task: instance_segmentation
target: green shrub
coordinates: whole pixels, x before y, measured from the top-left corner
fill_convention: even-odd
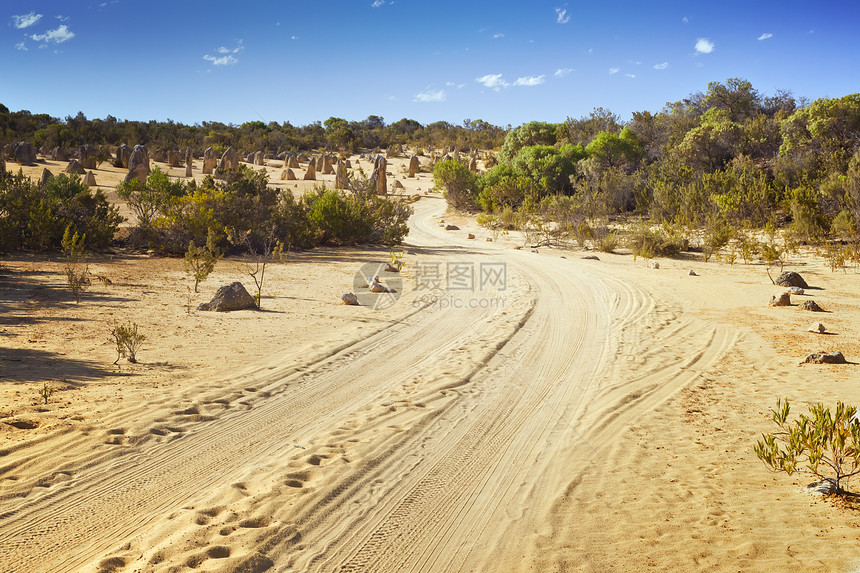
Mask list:
[[[117,352],[117,357],[114,363],[115,365],[119,361],[120,357],[125,356],[130,363],[137,363],[136,354],[142,345],[146,338],[139,330],[139,326],[136,323],[131,322],[124,324],[116,324],[110,332],[114,340]]]
[[[643,225],[633,230],[627,240],[628,246],[632,251],[635,257],[653,258],[657,256],[671,257],[676,256],[681,252],[683,245],[679,239],[668,236],[664,230],[657,228],[653,229]]]
[[[444,190],[444,195],[449,204],[456,209],[472,209],[476,206],[477,184],[476,176],[465,166],[454,160],[436,162],[433,171],[434,183],[437,188]]]
[[[60,174],[51,178],[41,187],[19,172],[18,174],[0,173],[0,250],[10,251],[24,248],[40,251],[60,249],[65,230],[71,224],[74,232],[86,237],[86,247],[95,250],[105,249],[109,244],[122,219],[116,207],[109,204],[101,190],[92,191],[82,183],[77,175]]]
[[[777,400],[777,408],[771,411],[771,418],[780,431],[762,434],[762,439],[756,442],[754,451],[770,470],[777,472],[812,474],[820,480],[834,480],[837,490],[847,491],[849,479],[860,472],[860,421],[855,407],[838,402],[834,414],[820,403],[809,407],[809,416],[802,414],[792,422],[787,422],[790,411],[789,400]]]

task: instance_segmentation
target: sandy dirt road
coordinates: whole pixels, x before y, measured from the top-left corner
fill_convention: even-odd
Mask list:
[[[627,459],[617,446],[618,437],[718,365],[738,343],[738,329],[699,317],[704,304],[736,304],[738,293],[722,285],[690,287],[678,281],[640,280],[645,267],[565,258],[468,239],[439,227],[444,201],[428,197],[417,203],[407,247],[422,269],[472,268],[476,274],[472,286],[438,291],[404,290],[399,317],[367,338],[339,342],[313,359],[288,351],[213,381],[192,405],[172,409],[169,399],[157,409],[118,410],[111,420],[114,448],[84,449],[72,434],[3,455],[4,471],[42,477],[0,498],[0,570],[7,571],[479,571],[560,570],[559,562],[575,562],[589,570],[612,570],[605,550],[582,562],[581,527],[600,528],[602,516],[577,516],[573,498],[601,496],[586,490],[611,463]],[[505,268],[505,282],[481,285],[481,270]]]

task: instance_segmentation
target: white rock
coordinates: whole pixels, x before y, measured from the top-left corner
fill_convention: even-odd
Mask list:
[[[800,287],[794,286],[790,286],[787,290],[790,294],[795,295],[803,295],[804,293],[804,289]]]
[[[691,269],[688,273],[689,276],[698,276],[696,272],[695,271]]]
[[[826,496],[834,494],[839,491],[836,485],[836,480],[831,478],[825,478],[821,480],[807,485],[804,489],[805,492],[811,495]]]
[[[648,266],[653,269],[659,269],[660,267],[659,262],[655,261],[651,261],[650,265]]]
[[[807,329],[810,332],[819,333],[823,333],[827,330],[826,329],[824,325],[820,323],[814,323]]]

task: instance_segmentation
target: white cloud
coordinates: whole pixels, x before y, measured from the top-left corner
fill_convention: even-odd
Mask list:
[[[216,49],[217,52],[223,54],[235,54],[243,50],[244,48],[242,39],[237,41],[237,45],[235,48],[231,49],[222,46]]]
[[[13,15],[12,18],[14,26],[18,29],[23,29],[31,26],[35,24],[42,18],[42,14],[36,14],[35,12],[31,12],[23,15]]]
[[[759,40],[759,41],[768,39],[773,37],[773,34],[771,33],[764,33],[756,39]]]
[[[509,84],[502,79],[502,74],[490,74],[480,77],[475,80],[485,86],[485,87],[494,89],[498,91],[503,87],[508,87]]]
[[[237,54],[244,49],[243,40],[238,40],[235,48],[228,48],[224,46],[220,46],[214,51],[222,56],[214,56],[207,54],[203,56],[203,59],[210,62],[215,66],[225,66],[238,64],[239,59],[233,55]]]
[[[67,16],[57,15],[56,18],[62,22],[65,22],[69,20],[69,17]]]
[[[570,16],[567,15],[567,10],[562,8],[556,8],[555,10],[557,14],[557,23],[562,24],[567,24],[570,20]]]
[[[695,48],[698,53],[702,53],[707,54],[712,52],[715,48],[715,44],[706,38],[699,38],[695,44]]]
[[[662,62],[664,63],[657,64],[652,67],[656,70],[663,70],[669,67],[669,63],[667,62]]]
[[[573,69],[569,68],[560,68],[555,71],[554,76],[557,77],[561,78],[566,76],[574,71]]]
[[[682,22],[685,24],[689,22],[688,18],[686,16],[682,18]]]
[[[627,73],[626,72],[625,77],[630,78],[636,78],[636,76],[635,74]]]
[[[413,101],[425,103],[442,102],[446,101],[446,92],[443,90],[428,90],[421,93],[416,94]]]
[[[373,8],[377,8],[382,6],[385,4],[384,0],[374,0],[371,5]]]
[[[620,70],[620,68],[614,67],[610,68],[609,67],[608,73],[611,75],[617,74]]]
[[[59,44],[67,41],[75,37],[75,34],[69,30],[67,26],[64,24],[53,30],[50,30],[44,34],[34,34],[30,36],[32,40],[45,43],[52,42]]]
[[[28,49],[24,41],[21,42],[15,45],[15,48],[20,51],[28,51]]]
[[[209,55],[204,55],[202,59],[209,61],[214,65],[218,66],[233,65],[237,64],[239,60],[231,55],[227,55],[220,57],[216,57]]]
[[[504,34],[502,33],[497,33],[492,36],[493,39],[499,39],[504,37]]]
[[[528,87],[540,85],[545,83],[545,75],[541,75],[536,77],[532,76],[521,77],[516,80],[513,85],[516,86],[528,86]]]
[[[298,38],[297,36],[293,35],[291,36],[291,40],[297,40]]]

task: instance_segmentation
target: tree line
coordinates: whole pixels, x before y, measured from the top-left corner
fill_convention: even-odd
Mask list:
[[[382,117],[372,115],[361,121],[350,121],[334,117],[302,126],[295,126],[290,123],[252,121],[236,125],[208,121],[193,125],[186,125],[169,120],[164,122],[152,121],[119,120],[110,115],[103,119],[89,119],[82,113],[61,119],[45,114],[34,114],[27,110],[11,111],[0,103],[0,142],[29,141],[37,148],[61,147],[69,149],[85,144],[115,146],[125,143],[130,145],[143,144],[151,148],[184,149],[190,147],[199,153],[211,146],[220,153],[228,147],[247,152],[262,150],[268,154],[316,149],[352,151],[359,149],[385,149],[397,145],[413,144],[428,149],[454,146],[463,149],[494,149],[501,145],[508,130],[481,120],[465,119],[461,126],[442,121],[423,125],[416,121],[405,118],[387,125]]]

